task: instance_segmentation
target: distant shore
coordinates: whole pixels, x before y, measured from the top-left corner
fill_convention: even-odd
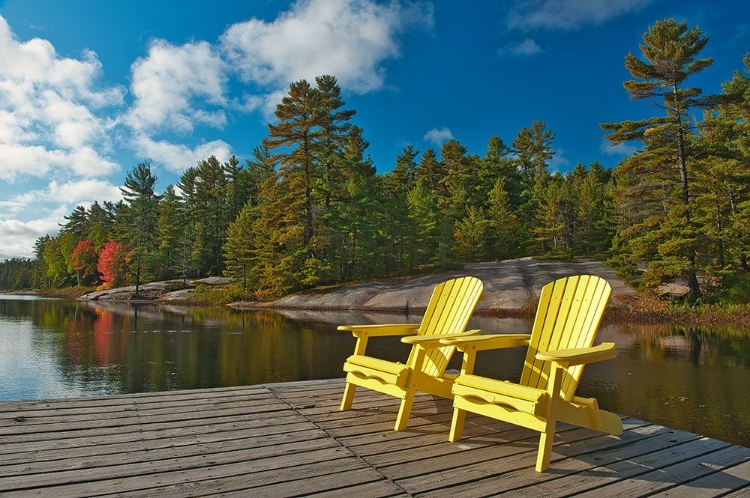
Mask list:
[[[572,261],[542,260],[531,258],[521,258],[508,261],[466,264],[463,269],[413,277],[400,277],[364,283],[347,284],[301,292],[271,302],[245,301],[230,303],[229,307],[239,310],[296,310],[326,312],[339,311],[405,313],[420,313],[426,308],[434,286],[438,283],[457,276],[470,275],[481,279],[484,284],[484,296],[474,314],[485,316],[533,318],[541,287],[553,280],[570,275],[590,274],[600,276],[609,282],[613,289],[611,303],[605,314],[605,320],[641,323],[671,323],[687,325],[713,325],[717,324],[750,325],[750,316],[716,312],[672,311],[661,301],[649,298],[630,287],[610,268],[598,261],[585,259]],[[191,295],[198,285],[223,286],[230,282],[224,277],[211,277],[207,279],[145,283],[139,286],[139,301],[159,303],[192,305]],[[121,288],[91,292],[77,299],[91,301],[133,301],[135,285]]]

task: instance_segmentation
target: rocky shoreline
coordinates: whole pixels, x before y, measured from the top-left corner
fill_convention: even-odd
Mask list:
[[[480,278],[485,286],[484,298],[477,307],[477,313],[488,314],[493,312],[530,309],[536,301],[543,286],[553,280],[561,277],[580,274],[594,274],[606,279],[613,288],[613,302],[617,303],[634,291],[615,275],[615,271],[599,262],[592,260],[566,261],[547,261],[530,258],[522,258],[509,261],[468,264],[461,270],[411,277],[396,278],[382,281],[344,285],[333,288],[302,292],[270,302],[239,302],[228,305],[236,309],[270,309],[341,310],[398,312],[421,311],[426,307],[435,285],[450,278],[468,275]],[[180,280],[148,283],[140,285],[138,299],[159,302],[175,302],[188,299],[198,285],[225,285],[229,282],[227,278],[212,277],[198,280]],[[113,301],[134,300],[135,286],[113,289],[93,292],[81,296],[79,300],[96,301]]]
[[[195,279],[162,281],[140,284],[138,291],[138,297],[135,296],[136,289],[135,285],[91,292],[78,297],[78,300],[89,301],[131,301],[135,300],[150,301],[176,301],[188,299],[199,285],[206,285],[223,286],[229,284],[229,279],[224,277],[210,277],[202,279]]]
[[[467,275],[475,276],[484,282],[484,299],[477,306],[475,314],[481,316],[527,318],[533,316],[541,288],[552,280],[570,275],[589,274],[600,276],[609,282],[613,289],[611,303],[605,314],[605,320],[615,322],[650,323],[670,323],[686,325],[712,325],[720,323],[745,326],[750,324],[750,316],[717,312],[697,313],[691,310],[669,311],[663,302],[638,293],[617,276],[615,270],[595,260],[558,261],[522,258],[506,261],[468,264],[461,270],[411,277],[405,277],[305,291],[270,302],[246,301],[232,303],[227,306],[237,310],[274,310],[286,313],[319,314],[339,312],[418,314],[425,309],[435,285],[450,278]],[[140,299],[134,299],[135,286],[88,293],[78,299],[93,302],[148,302],[156,304],[179,306],[196,303],[190,298],[198,285],[224,286],[230,282],[227,278],[211,277],[205,279],[158,282],[143,284],[139,288]]]
[[[232,303],[231,307],[239,309],[290,309],[380,311],[386,312],[421,311],[426,307],[435,285],[450,278],[461,276],[474,276],[484,281],[484,299],[478,304],[476,314],[487,314],[532,311],[543,286],[553,280],[567,276],[583,274],[597,275],[607,280],[613,288],[612,299],[614,304],[621,304],[635,291],[618,278],[614,270],[595,260],[563,261],[546,261],[529,258],[522,258],[509,261],[467,264],[462,270],[376,282],[347,285],[328,290],[298,293],[269,303],[249,302]]]

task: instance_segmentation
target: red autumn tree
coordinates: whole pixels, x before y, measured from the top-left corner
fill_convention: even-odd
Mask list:
[[[77,272],[78,284],[84,283],[89,284],[95,283],[98,279],[97,267],[99,258],[95,246],[93,242],[89,240],[81,240],[73,250],[71,254],[71,262],[72,266]]]
[[[122,286],[126,282],[127,266],[127,257],[128,253],[125,245],[112,241],[105,242],[105,244],[99,256],[97,267],[100,274],[102,283],[101,288],[106,289]]]

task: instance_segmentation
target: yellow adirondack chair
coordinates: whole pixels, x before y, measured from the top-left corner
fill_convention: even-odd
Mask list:
[[[456,375],[446,373],[447,364],[456,348],[451,345],[445,346],[440,344],[439,340],[449,334],[453,336],[466,336],[480,332],[464,330],[483,291],[483,284],[479,279],[472,277],[461,277],[438,284],[434,289],[421,324],[393,324],[341,325],[337,330],[350,331],[357,339],[354,354],[347,359],[343,367],[347,375],[341,410],[350,410],[354,398],[356,387],[360,386],[397,397],[402,399],[394,430],[406,429],[416,391],[424,392],[451,399],[451,384]],[[369,337],[403,335],[401,342],[413,345],[407,362],[403,364],[367,356],[365,353]]]
[[[555,280],[543,288],[531,334],[500,334],[441,340],[442,344],[456,345],[464,354],[461,373],[453,384],[454,410],[449,438],[452,442],[461,439],[466,410],[541,432],[535,469],[540,473],[549,467],[556,422],[560,421],[616,435],[622,434],[622,422],[619,416],[598,408],[597,399],[577,397],[575,393],[584,365],[591,362],[614,358],[616,354],[615,343],[605,343],[592,347],[599,324],[611,292],[611,287],[605,280],[594,276],[573,276]],[[528,346],[520,382],[514,383],[473,375],[477,351],[514,346]]]

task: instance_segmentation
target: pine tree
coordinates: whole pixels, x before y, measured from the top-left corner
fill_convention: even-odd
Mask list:
[[[348,178],[343,181],[345,190],[340,205],[330,212],[331,239],[336,250],[327,252],[333,275],[336,280],[351,280],[375,275],[381,269],[382,259],[377,257],[379,249],[384,243],[381,236],[379,223],[383,216],[375,170],[370,159],[365,154],[369,144],[363,137],[361,129],[355,126],[351,128],[349,136],[340,153],[339,161],[341,170],[346,172]]]
[[[248,202],[234,221],[228,227],[226,240],[223,247],[226,264],[225,275],[229,277],[232,281],[241,283],[246,290],[249,286],[248,275],[253,266],[254,243],[253,236],[253,224],[257,218],[257,207]]]
[[[177,259],[178,273],[184,280],[189,276],[204,276],[205,267],[208,265],[204,263],[203,244],[201,239],[202,229],[202,223],[200,217],[200,204],[197,197],[198,184],[199,180],[197,167],[190,167],[184,171],[176,185],[179,197],[182,201],[182,208],[181,212],[183,221],[178,246]]]
[[[85,207],[81,205],[77,205],[69,216],[64,216],[66,223],[60,225],[62,233],[68,232],[73,234],[76,240],[81,240],[86,238],[88,230],[87,231],[88,219],[88,213]]]
[[[192,199],[193,216],[198,216],[195,234],[197,239],[196,252],[199,258],[201,269],[209,274],[222,275],[224,265],[222,248],[228,226],[234,218],[233,210],[238,206],[233,206],[231,202],[240,202],[233,198],[232,186],[227,174],[228,164],[223,165],[212,155],[206,160],[200,161],[196,169],[195,186]]]
[[[438,207],[436,196],[423,184],[418,179],[416,186],[408,193],[407,198],[410,216],[416,228],[415,233],[415,242],[416,248],[413,259],[415,268],[425,268],[430,266],[443,269],[453,266],[455,262],[453,251],[454,244],[453,233],[453,223]]]
[[[493,135],[488,142],[486,152],[479,162],[478,183],[478,189],[484,196],[483,206],[489,206],[489,194],[495,187],[497,182],[501,179],[509,198],[509,202],[513,209],[517,208],[521,202],[521,190],[522,186],[521,175],[511,154],[512,150],[497,135]]]
[[[414,253],[416,249],[416,226],[409,214],[407,197],[416,184],[417,165],[416,158],[419,154],[412,145],[408,145],[397,157],[393,170],[382,175],[383,191],[383,222],[387,228],[386,231],[388,239],[387,245],[384,249],[384,266],[386,272],[394,268],[396,274],[403,274],[411,272],[414,264]]]
[[[566,181],[571,183],[571,190],[575,203],[576,215],[572,235],[572,244],[573,252],[577,254],[590,255],[603,254],[611,245],[611,233],[608,226],[607,219],[608,189],[609,179],[612,174],[598,162],[594,162],[588,169],[581,165],[577,165],[572,175],[566,175]]]
[[[353,110],[342,109],[345,103],[341,96],[341,91],[335,77],[328,75],[316,76],[317,89],[320,93],[322,98],[322,106],[321,113],[325,113],[325,118],[319,138],[322,153],[318,159],[321,164],[322,179],[320,178],[318,188],[322,193],[324,197],[323,203],[326,210],[330,208],[332,202],[336,202],[334,198],[343,196],[343,186],[351,175],[346,171],[347,167],[343,162],[337,160],[338,154],[349,138],[353,126],[348,122],[357,112]],[[355,135],[362,136],[362,130],[358,128]]]
[[[350,128],[347,123],[354,112],[339,109],[344,105],[335,78],[328,76],[316,77],[317,88],[313,88],[306,80],[290,84],[289,95],[284,97],[276,109],[277,124],[269,124],[269,138],[263,140],[263,145],[270,151],[277,151],[269,160],[279,164],[277,183],[266,183],[272,194],[271,201],[277,209],[283,209],[286,215],[280,218],[264,207],[261,211],[261,218],[268,215],[280,224],[274,227],[284,245],[277,247],[285,267],[296,272],[289,277],[305,286],[314,285],[330,277],[330,268],[325,261],[332,246],[327,218],[331,206],[338,194],[335,190],[337,179],[346,177],[346,173],[339,170],[336,157],[346,138]],[[258,221],[268,231],[270,219]]]
[[[139,288],[143,269],[147,270],[147,278],[154,276],[153,269],[144,264],[154,253],[154,228],[156,223],[157,209],[159,198],[154,191],[157,177],[152,174],[150,160],[139,164],[127,173],[124,185],[120,190],[128,207],[126,218],[128,227],[127,240],[134,253],[135,261],[135,296],[139,297]]]
[[[672,19],[655,22],[643,36],[644,43],[639,46],[645,61],[630,53],[625,57],[625,65],[635,79],[622,83],[633,100],[658,99],[660,107],[666,111],[666,115],[639,120],[601,124],[602,128],[612,132],[606,137],[613,145],[636,139],[644,144],[643,150],[620,164],[615,172],[623,188],[623,201],[641,204],[641,214],[630,221],[628,226],[621,229],[621,237],[630,241],[633,257],[650,261],[649,278],[652,285],[673,277],[681,276],[687,279],[690,300],[695,302],[702,294],[697,278],[696,254],[699,250],[699,229],[693,221],[690,185],[690,170],[695,141],[693,121],[690,113],[692,109],[706,107],[716,102],[715,98],[703,97],[700,88],[684,88],[685,80],[712,65],[712,58],[697,59],[709,40],[697,27],[689,29],[686,22],[678,23]]]
[[[475,204],[473,199],[474,183],[477,178],[477,170],[475,162],[467,156],[469,150],[457,140],[452,139],[443,143],[441,147],[441,169],[446,173],[441,181],[444,185],[446,190],[446,196],[439,198],[439,207],[452,215],[456,220],[462,218],[469,205]]]
[[[569,221],[566,216],[566,204],[569,200],[567,189],[565,183],[560,181],[552,181],[541,192],[538,198],[539,202],[539,221],[533,231],[534,236],[539,243],[543,252],[551,251],[557,254],[565,254],[569,252],[566,229]]]
[[[703,228],[705,249],[712,259],[706,271],[724,274],[732,273],[737,263],[745,270],[750,270],[747,259],[750,252],[750,247],[747,227],[750,221],[747,215],[747,204],[750,199],[750,78],[737,71],[732,79],[722,85],[724,92],[721,96],[721,104],[714,112],[706,113],[704,121],[699,125],[699,143],[702,153],[695,164],[691,187],[695,195],[693,214]],[[750,53],[744,57],[746,72],[750,73]]]
[[[225,274],[236,282],[240,282],[245,289],[258,285],[259,279],[255,268],[261,264],[258,254],[258,248],[264,246],[260,239],[256,240],[256,235],[254,226],[261,213],[262,191],[264,184],[268,187],[276,182],[275,167],[267,148],[262,145],[255,148],[253,154],[254,160],[247,160],[247,176],[248,196],[247,201],[237,217],[229,225],[223,249],[226,265]]]
[[[263,140],[263,145],[270,151],[283,148],[284,150],[273,155],[273,160],[279,163],[280,177],[288,193],[285,197],[294,203],[289,208],[302,214],[303,234],[301,249],[306,253],[306,257],[314,257],[310,243],[313,236],[313,228],[314,206],[320,202],[315,196],[315,188],[317,177],[321,176],[320,165],[317,161],[319,157],[324,157],[326,150],[320,142],[320,136],[328,118],[323,111],[323,96],[306,81],[302,80],[290,85],[289,95],[284,97],[274,113],[279,121],[276,125],[268,124],[269,138]]]
[[[408,192],[414,184],[416,180],[416,174],[418,167],[416,159],[420,152],[414,150],[414,146],[409,144],[396,158],[396,163],[392,171],[386,174],[386,185],[391,192],[400,194]]]
[[[173,278],[177,273],[178,262],[180,255],[180,243],[185,227],[181,199],[176,192],[174,186],[170,185],[165,188],[158,206],[155,228],[155,243],[158,250],[160,265],[159,274],[161,278],[168,279]]]
[[[416,184],[426,188],[435,199],[446,199],[448,195],[444,180],[447,175],[445,168],[445,164],[438,160],[437,152],[431,148],[427,148],[420,159],[419,166],[415,174],[415,180]]]
[[[455,222],[454,235],[457,256],[463,262],[477,262],[486,260],[488,257],[487,241],[491,223],[487,218],[484,211],[481,207],[469,206],[465,216]]]
[[[516,157],[516,164],[521,176],[521,202],[517,210],[518,215],[527,231],[532,232],[538,227],[543,214],[538,213],[542,196],[549,181],[548,161],[555,155],[552,149],[552,141],[555,135],[548,129],[543,121],[534,121],[531,128],[526,127],[519,131],[513,143],[513,147]]]
[[[223,165],[224,174],[226,178],[226,203],[227,211],[225,217],[228,223],[234,220],[248,201],[250,197],[250,187],[251,179],[249,171],[241,166],[239,161],[236,156],[231,156]]]
[[[101,249],[106,241],[111,239],[114,235],[114,222],[113,203],[105,201],[103,208],[96,200],[90,207],[88,211],[88,218],[86,226],[87,235],[86,239],[91,240],[94,244],[97,250]]]
[[[507,180],[499,178],[488,196],[488,204],[487,217],[489,221],[488,245],[489,257],[495,260],[509,259],[524,254],[524,248],[529,237],[526,233],[521,222],[513,210],[507,190]]]
[[[34,246],[34,254],[31,279],[31,287],[41,289],[47,289],[52,288],[52,284],[48,274],[48,264],[45,258],[45,249],[47,244],[52,240],[49,234],[36,239]]]
[[[273,175],[277,165],[272,159],[268,150],[264,145],[260,145],[253,150],[253,156],[254,160],[246,160],[248,181],[248,198],[247,202],[254,206],[259,204],[260,193],[261,187],[266,180]]]

